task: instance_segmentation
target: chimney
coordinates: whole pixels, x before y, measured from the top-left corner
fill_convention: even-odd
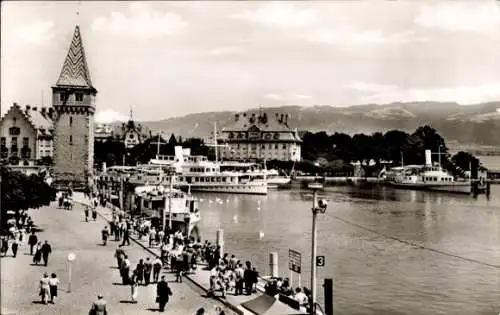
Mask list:
[[[33,107],[32,109],[33,111],[37,111],[37,107]]]
[[[235,121],[236,123],[239,119],[239,114],[237,114],[239,113],[235,114]]]

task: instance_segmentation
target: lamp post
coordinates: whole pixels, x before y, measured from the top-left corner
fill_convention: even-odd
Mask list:
[[[327,202],[323,199],[317,200],[317,190],[324,188],[321,183],[311,183],[307,186],[313,190],[313,195],[312,218],[312,239],[311,262],[311,300],[310,302],[311,314],[316,314],[316,251],[316,244],[317,232],[316,221],[318,212],[325,214],[327,206]]]

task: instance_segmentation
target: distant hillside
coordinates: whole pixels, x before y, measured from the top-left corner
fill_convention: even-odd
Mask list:
[[[340,132],[351,134],[360,133],[372,133],[378,131],[384,132],[393,129],[397,129],[412,132],[419,126],[427,124],[433,126],[448,141],[454,140],[462,144],[500,146],[500,102],[485,103],[476,105],[462,106],[455,103],[423,102],[414,102],[412,103],[394,103],[383,105],[370,104],[345,107],[319,106],[308,107],[294,106],[287,106],[268,108],[263,109],[270,117],[274,117],[275,113],[288,113],[292,116],[287,120],[292,128],[314,132],[323,130],[329,133]],[[213,122],[217,122],[218,130],[233,123],[235,112],[224,111],[222,112],[210,112],[194,114],[164,120],[143,122],[145,126],[149,127],[154,133],[160,130],[187,138],[188,137],[208,137],[213,130]],[[260,109],[251,109],[247,113],[256,113]]]

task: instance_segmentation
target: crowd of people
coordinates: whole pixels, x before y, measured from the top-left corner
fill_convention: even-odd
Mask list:
[[[22,210],[17,214],[17,219],[12,219],[7,221],[8,223],[7,234],[0,236],[0,254],[2,257],[6,257],[10,248],[12,252],[12,257],[17,257],[17,253],[19,248],[24,242],[28,234],[32,233],[34,226],[34,224],[31,218],[26,211]]]

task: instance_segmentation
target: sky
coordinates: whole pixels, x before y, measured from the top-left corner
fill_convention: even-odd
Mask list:
[[[454,101],[463,105],[500,100],[500,1],[369,1],[286,1],[156,2],[101,1],[53,2],[1,1],[1,100],[3,114],[12,103],[49,106],[51,102],[51,87],[56,83],[76,25],[80,25],[92,81],[98,92],[96,103],[96,119],[101,122],[128,119],[131,108],[135,120],[157,120],[199,112],[226,110],[239,112],[250,108],[289,105],[313,106],[318,105],[344,106],[371,103],[387,103],[399,101]]]

